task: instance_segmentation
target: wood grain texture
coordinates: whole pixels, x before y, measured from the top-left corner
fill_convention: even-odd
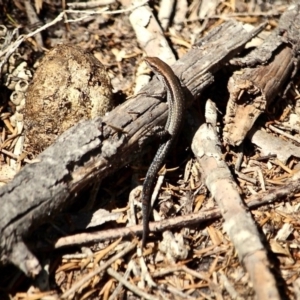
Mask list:
[[[299,47],[300,33],[298,25],[300,21],[300,8],[298,4],[293,9],[289,9],[282,15],[278,26],[261,45],[246,56],[241,58],[235,58],[230,61],[233,65],[243,66],[243,68],[238,70],[230,79],[228,85],[230,96],[227,106],[225,118],[224,138],[230,145],[240,145],[251,129],[257,119],[270,105],[275,98],[280,93],[282,97],[288,89],[290,80],[296,73],[300,65]]]

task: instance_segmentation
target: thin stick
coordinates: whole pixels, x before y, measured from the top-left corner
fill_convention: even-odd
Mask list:
[[[156,297],[145,292],[141,290],[136,286],[127,281],[125,278],[111,268],[110,267],[107,271],[108,274],[116,279],[129,289],[131,291],[135,294],[145,299],[153,300],[157,300],[160,299]]]
[[[92,242],[97,242],[114,239],[121,237],[136,235],[142,235],[142,225],[134,225],[134,226],[95,232],[91,233],[83,233],[72,235],[58,239],[53,247],[57,249],[63,247],[74,245],[80,245]],[[200,224],[209,220],[220,218],[221,216],[220,209],[214,209],[186,215],[156,222],[152,222],[148,225],[151,232],[160,232],[177,227],[186,227],[195,224]],[[289,181],[285,185],[278,188],[271,189],[263,193],[252,196],[247,200],[244,200],[249,208],[270,204],[276,201],[281,201],[285,200],[287,196],[290,198],[294,195],[300,192],[300,178],[299,180]]]
[[[78,290],[79,288],[96,275],[102,272],[118,259],[124,256],[136,247],[137,243],[133,242],[124,249],[108,260],[103,264],[102,265],[91,272],[76,283],[67,291],[60,297],[62,298],[67,298]]]

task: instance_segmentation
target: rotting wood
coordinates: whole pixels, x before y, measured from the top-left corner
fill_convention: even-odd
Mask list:
[[[225,118],[224,138],[230,145],[240,145],[250,130],[257,119],[265,110],[280,92],[289,79],[294,76],[299,67],[300,63],[299,47],[300,33],[298,25],[300,22],[300,5],[296,5],[288,10],[282,15],[278,26],[264,42],[261,46],[257,48],[245,57],[232,59],[231,63],[237,65],[244,66],[244,69],[237,71],[230,79],[228,85],[230,96],[227,106]]]
[[[95,180],[100,180],[131,161],[140,152],[140,148],[146,140],[145,135],[149,137],[154,134],[149,129],[166,121],[167,115],[167,105],[162,101],[164,93],[158,98],[145,95],[157,95],[157,91],[162,90],[157,78],[143,89],[140,94],[111,111],[109,115],[103,118],[97,118],[90,121],[81,122],[68,130],[58,138],[55,143],[38,156],[38,162],[27,166],[17,174],[14,180],[0,190],[0,201],[2,208],[0,215],[1,241],[0,246],[0,260],[4,263],[9,261],[15,264],[28,276],[34,276],[40,272],[40,265],[34,256],[23,242],[23,237],[29,235],[32,230],[71,203],[71,199],[76,200],[76,196],[70,197]],[[233,21],[228,21],[212,31],[200,41],[199,46],[191,50],[173,66],[175,72],[183,82],[186,92],[186,96],[191,99],[199,96],[204,89],[212,83],[214,79],[213,74],[240,51],[251,38],[261,31],[263,25],[249,33],[244,30],[241,23]]]

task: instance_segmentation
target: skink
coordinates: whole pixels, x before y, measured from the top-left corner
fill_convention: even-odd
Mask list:
[[[168,140],[160,145],[156,154],[147,172],[145,180],[143,185],[142,196],[143,229],[142,247],[145,247],[146,241],[149,231],[149,215],[153,188],[156,176],[162,165],[168,152],[177,136],[180,129],[183,117],[184,107],[184,94],[179,80],[169,66],[157,57],[146,57],[144,60],[164,85],[167,91],[168,113],[167,121],[164,129],[169,133],[170,137]]]

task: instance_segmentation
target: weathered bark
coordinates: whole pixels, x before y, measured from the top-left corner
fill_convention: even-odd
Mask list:
[[[0,201],[2,209],[0,213],[0,230],[1,234],[0,253],[0,258],[2,262],[10,261],[21,268],[27,275],[36,275],[40,270],[39,263],[23,243],[23,237],[29,235],[32,230],[58,212],[65,206],[70,204],[70,199],[74,199],[77,192],[97,178],[98,181],[128,163],[140,152],[140,148],[145,140],[145,134],[149,138],[152,134],[150,129],[166,121],[167,115],[167,106],[162,100],[165,90],[159,98],[148,95],[156,95],[162,88],[158,80],[154,79],[140,94],[116,108],[106,117],[83,122],[71,128],[58,138],[55,143],[38,156],[38,162],[27,166],[17,174],[14,180],[0,190]],[[250,33],[244,31],[240,23],[229,21],[216,28],[201,41],[198,47],[191,50],[173,66],[174,71],[183,82],[188,100],[192,100],[214,81],[213,74],[240,51],[245,44],[256,34],[260,31],[261,27]]]
[[[274,99],[283,89],[282,88],[297,71],[300,63],[299,48],[300,32],[298,26],[300,22],[300,5],[295,5],[294,9],[288,9],[282,16],[278,26],[264,42],[261,46],[251,52],[248,56],[231,60],[232,64],[240,65],[246,67],[240,70],[230,78],[228,85],[230,96],[225,117],[224,138],[230,145],[240,145],[251,128],[257,119]]]
[[[220,209],[224,222],[223,227],[226,231],[237,252],[240,261],[244,263],[256,292],[257,299],[281,299],[276,285],[276,281],[271,271],[270,262],[268,261],[267,252],[261,240],[259,232],[251,214],[244,203],[241,197],[237,186],[229,168],[226,163],[222,158],[221,142],[218,135],[216,127],[217,121],[217,110],[213,101],[207,100],[206,109],[206,123],[202,124],[195,135],[192,144],[192,150],[198,162],[203,181]],[[263,288],[260,282],[264,282]]]

